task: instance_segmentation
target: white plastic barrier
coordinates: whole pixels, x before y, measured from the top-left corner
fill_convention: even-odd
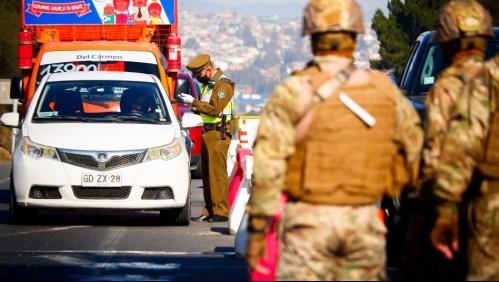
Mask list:
[[[235,257],[238,259],[245,259],[246,255],[246,249],[248,237],[247,227],[248,223],[248,213],[245,212],[242,219],[235,237]]]
[[[237,149],[241,147],[252,148],[256,135],[260,121],[260,116],[237,116],[237,126],[236,131],[237,133],[232,136],[231,142],[229,148],[227,159],[227,167],[228,175],[231,175],[233,169],[236,162]],[[244,134],[240,135],[242,131]],[[244,146],[241,144],[246,144]],[[243,141],[243,143],[240,142]]]
[[[230,210],[229,214],[228,225],[230,235],[235,235],[238,230],[244,214],[245,212],[245,207],[249,199],[250,195],[249,191],[251,183],[252,172],[253,168],[253,156],[248,154],[245,158],[243,166],[244,176],[240,184]]]

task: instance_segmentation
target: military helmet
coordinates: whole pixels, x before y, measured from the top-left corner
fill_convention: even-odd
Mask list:
[[[494,37],[492,18],[489,12],[479,3],[473,0],[453,0],[442,7],[436,20],[437,41],[440,43],[448,42],[456,39],[473,36]]]
[[[362,17],[362,12],[360,6],[353,0],[309,0],[309,1],[304,10],[302,35],[304,36],[316,33],[333,32],[341,32],[364,33],[364,25]]]

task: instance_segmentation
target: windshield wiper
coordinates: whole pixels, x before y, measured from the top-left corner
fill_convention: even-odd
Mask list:
[[[138,116],[123,116],[114,115],[110,116],[106,116],[103,120],[110,119],[114,121],[137,121],[150,123],[155,124],[161,124],[161,122],[151,118],[149,118]]]
[[[64,120],[79,121],[92,122],[95,120],[84,117],[75,116],[65,115],[58,115],[56,116],[40,117],[36,117],[33,119],[38,120]]]

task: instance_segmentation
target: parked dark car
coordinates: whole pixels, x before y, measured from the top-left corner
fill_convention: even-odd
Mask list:
[[[191,163],[191,174],[192,178],[201,178],[202,174],[200,158],[201,158],[202,127],[197,127],[188,129],[189,136],[192,142],[191,151]],[[190,74],[182,72],[179,72],[177,76],[177,80],[175,88],[175,97],[178,101],[178,95],[183,92],[192,96],[196,99],[199,99],[200,92],[200,88],[198,84],[194,81]],[[178,103],[179,118],[182,118],[183,114],[188,111],[191,111],[189,107],[182,103]]]
[[[425,31],[416,40],[413,45],[411,51],[405,64],[401,75],[397,81],[398,86],[405,91],[407,97],[424,119],[424,101],[427,93],[436,80],[439,73],[450,64],[444,58],[441,49],[436,40],[436,31]],[[494,27],[495,37],[487,40],[487,47],[486,58],[490,58],[497,52],[499,52],[499,27]]]

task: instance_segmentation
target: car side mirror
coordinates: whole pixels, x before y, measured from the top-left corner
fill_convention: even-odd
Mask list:
[[[10,98],[13,99],[19,99],[19,102],[24,103],[25,101],[24,93],[23,88],[23,84],[22,77],[12,77],[11,79],[10,94]]]
[[[13,128],[19,128],[19,117],[20,117],[19,113],[15,112],[7,112],[9,113],[5,113],[0,117],[0,121],[1,125],[2,125]]]

